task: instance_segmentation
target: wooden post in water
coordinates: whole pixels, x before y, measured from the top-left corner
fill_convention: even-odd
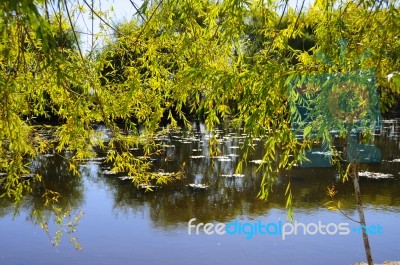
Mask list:
[[[351,175],[353,180],[355,193],[356,197],[358,213],[359,215],[360,223],[362,230],[363,241],[367,259],[368,265],[373,265],[373,261],[369,241],[368,235],[366,229],[366,224],[363,207],[362,202],[361,193],[359,183],[359,166],[357,162],[351,162],[351,170],[352,174]]]
[[[363,237],[364,247],[367,259],[368,265],[373,265],[373,261],[372,256],[368,235],[366,228],[366,223],[363,206],[362,201],[361,192],[359,184],[359,164],[357,161],[358,153],[357,155],[356,141],[351,140],[351,127],[349,127],[347,137],[347,144],[348,148],[347,153],[349,159],[351,171],[350,175],[353,181],[354,188],[356,199],[359,218],[359,222],[361,226],[362,235]]]

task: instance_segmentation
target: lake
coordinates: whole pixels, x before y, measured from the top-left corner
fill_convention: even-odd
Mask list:
[[[159,139],[164,145],[164,154],[159,157],[153,157],[154,170],[161,172],[176,172],[182,162],[186,163],[185,178],[150,192],[135,188],[123,174],[112,174],[107,163],[101,157],[85,161],[78,167],[82,177],[72,176],[68,171],[69,165],[62,156],[50,154],[39,158],[31,165],[45,177],[46,187],[58,191],[61,195],[59,206],[70,209],[73,215],[83,212],[74,234],[83,250],[75,250],[67,234],[63,235],[60,245],[54,248],[51,239],[40,227],[33,222],[32,213],[38,209],[49,216],[50,212],[43,204],[39,187],[34,187],[33,196],[26,196],[16,216],[11,201],[4,199],[0,200],[0,264],[8,265],[71,264],[77,265],[90,264],[175,264],[268,264],[347,265],[366,260],[364,252],[362,237],[356,230],[358,225],[337,211],[330,211],[325,203],[330,200],[326,193],[327,187],[333,184],[338,192],[335,198],[341,201],[341,209],[349,218],[358,219],[352,183],[342,183],[335,168],[297,167],[288,172],[282,172],[268,201],[257,200],[262,173],[258,170],[262,149],[262,139],[254,139],[254,152],[250,155],[241,175],[234,175],[236,166],[243,152],[240,146],[246,138],[245,133],[227,128],[217,130],[222,154],[214,159],[210,158],[207,146],[210,135],[205,130],[203,124],[194,123],[193,130],[188,132],[170,132]],[[400,236],[400,163],[399,120],[384,120],[380,134],[375,136],[375,146],[382,151],[382,163],[362,163],[361,169],[367,176],[359,178],[366,214],[367,225],[383,228],[378,233],[371,231],[370,240],[374,261],[399,260]],[[202,230],[197,236],[194,229],[188,235],[188,221],[195,217],[194,226],[200,223],[249,224],[287,224],[285,189],[289,178],[292,184],[294,215],[296,222],[308,225],[312,223],[331,224],[331,234],[309,232],[305,236],[300,226],[297,235],[289,234],[283,239],[280,234],[266,233],[253,234],[251,238],[246,237],[249,226],[240,235],[231,224],[231,233],[206,235]],[[348,223],[349,233],[344,234],[335,233],[335,224]],[[48,227],[53,234],[57,229],[51,220]],[[132,150],[139,155],[141,150]],[[192,188],[188,184],[199,184]]]

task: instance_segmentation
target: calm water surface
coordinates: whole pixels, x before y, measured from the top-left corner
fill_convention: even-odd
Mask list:
[[[365,260],[361,235],[354,233],[345,236],[335,235],[304,235],[290,236],[284,240],[279,236],[269,235],[257,235],[247,241],[245,235],[188,235],[188,221],[192,218],[197,218],[197,222],[230,222],[236,220],[243,222],[286,222],[285,199],[284,194],[287,181],[291,179],[293,188],[295,221],[307,223],[315,222],[332,223],[348,222],[352,226],[357,226],[338,212],[328,210],[324,204],[330,199],[326,196],[326,187],[334,183],[338,191],[337,198],[341,200],[343,211],[351,217],[357,219],[357,215],[352,184],[339,182],[335,168],[296,168],[281,175],[268,202],[257,200],[261,173],[257,171],[257,164],[250,161],[244,169],[244,177],[227,177],[232,174],[243,151],[239,147],[247,136],[229,129],[219,131],[220,147],[223,152],[220,158],[210,159],[207,148],[208,135],[201,124],[197,124],[192,132],[184,134],[175,132],[161,138],[165,151],[163,156],[154,158],[155,171],[162,168],[165,172],[175,172],[180,162],[186,161],[187,169],[184,179],[150,193],[133,187],[130,180],[122,180],[123,174],[107,174],[108,165],[100,160],[86,161],[79,167],[83,177],[72,177],[68,171],[68,164],[60,156],[48,156],[40,159],[32,165],[46,177],[46,186],[61,193],[60,205],[72,209],[73,213],[84,212],[74,235],[84,248],[78,252],[68,241],[68,236],[64,236],[58,248],[53,247],[49,238],[38,225],[34,225],[29,216],[36,209],[43,209],[41,196],[35,195],[25,199],[18,215],[13,218],[13,207],[10,201],[2,200],[0,204],[0,264],[20,265],[51,264],[175,264],[323,264],[328,265],[351,264],[357,261]],[[382,162],[377,164],[362,164],[362,170],[391,174],[391,178],[377,179],[361,178],[361,186],[368,225],[382,225],[384,234],[371,235],[370,240],[375,261],[400,260],[400,161],[394,160],[400,158],[399,133],[399,120],[385,121],[381,135],[376,137],[375,144],[382,152]],[[254,152],[248,161],[261,159],[262,143],[256,139]],[[200,183],[210,186],[204,190],[192,190],[187,184]],[[50,224],[50,230],[55,231],[55,227]]]

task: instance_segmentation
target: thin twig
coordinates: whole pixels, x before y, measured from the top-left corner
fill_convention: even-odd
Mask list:
[[[83,0],[83,1],[88,7],[93,14],[97,17],[106,25],[117,33],[121,35],[124,35],[120,33],[122,32],[119,32],[116,28],[112,26],[107,22],[95,11],[94,11],[93,7],[88,4],[86,0]]]
[[[293,31],[292,31],[290,36],[289,39],[291,39],[298,25],[298,24],[302,11],[304,7],[305,0],[303,0],[299,13],[296,19],[295,25],[294,26]]]
[[[79,43],[74,26],[71,18],[67,4],[67,0],[64,0],[65,7],[70,24],[77,46],[81,59],[84,60],[84,59]]]
[[[143,22],[147,21],[146,20],[143,16],[139,9],[136,5],[132,0],[129,0],[132,5],[135,9],[141,18],[142,18]]]
[[[361,224],[361,222],[354,219],[350,217],[346,214],[339,208],[337,208],[340,213],[347,218],[352,221],[357,223]]]
[[[143,33],[146,27],[149,23],[155,14],[156,12],[163,2],[163,0],[161,0],[153,11],[149,18],[145,23],[142,28],[142,29],[138,35],[133,45],[134,48],[136,46],[139,39]]]

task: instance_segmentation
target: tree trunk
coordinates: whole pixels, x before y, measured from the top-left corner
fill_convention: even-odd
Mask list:
[[[361,193],[359,183],[358,167],[358,163],[356,162],[351,162],[352,174],[352,175],[354,186],[355,193],[357,202],[357,206],[362,232],[364,244],[368,265],[373,265],[373,261],[368,236],[366,229],[366,224],[363,207],[362,202]]]

